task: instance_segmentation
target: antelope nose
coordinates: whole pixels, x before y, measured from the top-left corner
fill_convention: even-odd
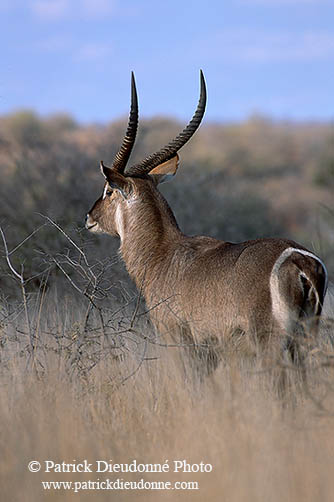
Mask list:
[[[98,225],[90,215],[89,212],[86,216],[85,221],[85,226],[87,230],[90,230],[95,227],[97,228]]]

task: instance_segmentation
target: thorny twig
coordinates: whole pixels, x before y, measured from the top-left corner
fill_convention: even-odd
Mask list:
[[[24,267],[22,263],[21,267],[21,271],[20,273],[16,270],[11,261],[11,256],[14,252],[20,248],[22,244],[28,241],[41,227],[33,232],[11,251],[9,251],[5,235],[3,230],[0,225],[0,232],[4,246],[5,254],[6,261],[11,272],[15,278],[19,281],[20,285],[24,308],[26,323],[27,328],[29,336],[31,352],[32,360],[33,364],[35,364],[35,338],[31,326],[28,308],[28,297],[25,285],[29,279],[24,279]]]

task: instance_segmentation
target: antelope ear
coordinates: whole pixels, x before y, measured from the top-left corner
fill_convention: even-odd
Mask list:
[[[114,189],[119,190],[124,197],[126,198],[130,190],[130,184],[126,177],[114,169],[108,167],[104,165],[103,161],[101,161],[100,164],[101,171],[106,180],[111,188]]]
[[[179,162],[179,157],[177,154],[169,160],[159,165],[153,169],[148,173],[154,181],[157,184],[168,181],[175,175],[178,168]]]

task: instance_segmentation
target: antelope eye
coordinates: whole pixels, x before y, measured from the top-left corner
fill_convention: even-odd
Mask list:
[[[113,191],[107,184],[104,189],[103,196],[102,198],[104,199],[105,198],[108,196],[109,197],[112,195]]]

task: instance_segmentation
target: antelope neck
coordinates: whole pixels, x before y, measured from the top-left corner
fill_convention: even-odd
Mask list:
[[[130,275],[140,288],[145,274],[151,274],[156,267],[166,266],[168,262],[168,257],[173,255],[176,248],[183,236],[178,226],[174,216],[166,201],[158,191],[151,199],[143,200],[139,200],[129,205],[123,215],[123,231],[120,235],[121,239],[121,243],[120,252]],[[157,198],[160,200],[153,200]]]

